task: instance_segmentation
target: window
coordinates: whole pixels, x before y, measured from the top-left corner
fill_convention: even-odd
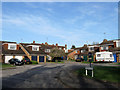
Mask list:
[[[77,53],[77,50],[74,51]]]
[[[112,54],[110,54],[110,57],[112,57]]]
[[[91,52],[92,51],[94,50],[94,47],[91,47],[89,48]]]
[[[50,49],[45,49],[45,52],[50,52]]]
[[[101,47],[101,50],[103,50],[103,47]]]
[[[8,49],[12,50],[16,50],[16,45],[8,45]]]
[[[81,50],[81,53],[84,53],[85,51],[86,50]]]
[[[61,50],[63,48],[58,48]]]
[[[105,47],[101,47],[101,50],[108,50],[108,46],[103,46]]]
[[[32,46],[32,50],[35,51],[39,51],[39,47]]]
[[[97,57],[101,57],[101,54],[97,54]]]

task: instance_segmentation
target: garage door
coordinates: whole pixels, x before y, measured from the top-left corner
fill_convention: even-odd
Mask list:
[[[14,57],[12,56],[5,56],[5,63],[10,63],[8,61],[12,58]]]
[[[34,61],[37,61],[37,56],[32,56],[32,60]]]
[[[39,62],[44,62],[44,56],[39,56]]]
[[[15,56],[15,58],[19,59],[21,61],[22,60],[22,56]]]

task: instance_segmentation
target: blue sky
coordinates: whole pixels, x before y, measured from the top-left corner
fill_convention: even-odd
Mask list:
[[[67,44],[69,49],[73,44],[77,47],[83,46],[85,44],[91,44],[94,42],[100,42],[105,38],[109,40],[118,38],[118,3],[116,2],[106,2],[108,3],[102,2],[58,2],[8,2],[3,2],[2,5],[2,40],[21,42],[31,42],[34,40],[39,43],[43,43],[47,41],[48,41],[49,44],[54,44],[58,43],[59,45],[63,45]],[[105,32],[106,34],[103,33]]]

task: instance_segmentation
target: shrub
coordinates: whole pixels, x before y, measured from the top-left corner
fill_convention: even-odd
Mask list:
[[[38,62],[36,61],[31,60],[32,64],[38,64]]]

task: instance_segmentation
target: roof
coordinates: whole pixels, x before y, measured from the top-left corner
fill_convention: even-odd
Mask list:
[[[16,42],[4,41],[0,41],[0,43],[13,43],[18,44]]]
[[[104,39],[102,43],[100,43],[100,45],[109,44],[113,44],[113,40],[106,41],[108,40]]]
[[[23,45],[23,46],[28,52],[28,53],[33,55],[34,53],[35,55],[38,54],[36,55],[47,54],[41,49],[38,51],[32,51],[30,48]]]
[[[2,54],[9,54],[13,55],[20,54],[26,54],[22,51],[21,47],[19,50],[11,50],[7,49],[7,50],[2,47]]]
[[[2,45],[3,43],[14,43],[17,44],[16,42],[9,42],[9,41],[0,41],[0,47],[2,47],[2,48],[0,48],[0,51],[2,51],[2,54],[10,54],[10,55],[13,55],[13,54],[16,55],[17,54],[18,55],[18,54],[26,54],[22,51],[22,49],[19,47],[19,50],[9,50],[9,49],[6,49],[4,47],[2,47]],[[2,50],[1,50],[2,49]]]

